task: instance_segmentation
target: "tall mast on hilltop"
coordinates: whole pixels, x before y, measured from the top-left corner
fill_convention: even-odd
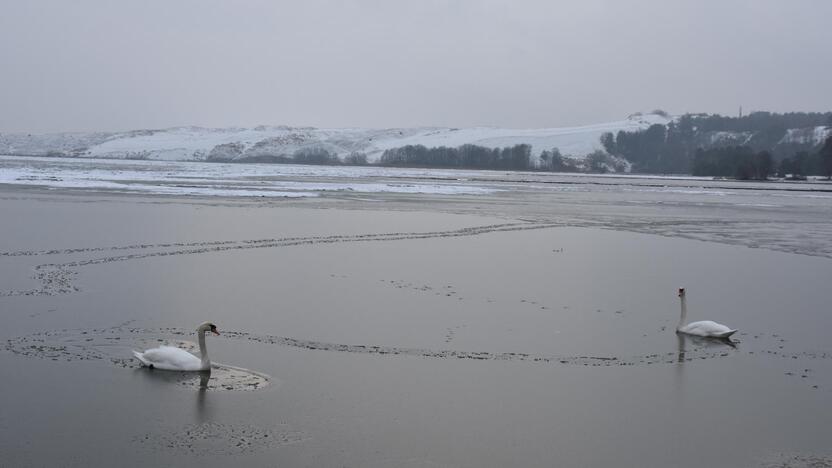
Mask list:
[[[739,118],[742,118],[743,114],[742,113],[742,107],[740,104],[739,109]]]

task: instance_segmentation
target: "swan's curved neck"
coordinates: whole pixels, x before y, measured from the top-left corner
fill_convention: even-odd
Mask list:
[[[679,325],[678,323],[677,330],[682,328],[681,327],[685,324],[686,320],[687,311],[686,304],[686,299],[685,295],[680,297],[681,307],[681,311]]]
[[[201,360],[203,367],[208,367],[209,361],[206,347],[205,336],[205,332],[201,330],[198,330],[198,340]]]

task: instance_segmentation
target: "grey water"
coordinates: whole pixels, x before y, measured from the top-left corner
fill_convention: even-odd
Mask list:
[[[122,194],[109,191],[7,185],[0,188],[0,310],[4,319],[0,332],[0,450],[3,466],[172,466],[592,466],[829,466],[832,454],[832,349],[829,345],[830,204],[823,191],[793,191],[794,185],[745,185],[720,181],[638,181],[610,178],[545,180],[492,174],[490,181],[455,181],[497,189],[480,195],[330,192],[304,200]],[[207,339],[211,359],[239,370],[215,369],[208,378],[140,369],[130,358],[130,349],[197,341],[191,330],[204,319],[215,322],[223,335]],[[679,318],[677,287],[688,288],[690,320],[712,319],[740,329],[732,344],[680,337],[673,333]],[[379,176],[379,183],[403,183],[399,174]]]

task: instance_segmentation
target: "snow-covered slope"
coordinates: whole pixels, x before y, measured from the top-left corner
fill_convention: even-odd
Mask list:
[[[633,131],[646,128],[653,124],[666,124],[670,118],[654,114],[637,114],[620,121],[576,127],[532,129],[514,129],[487,127],[467,128],[413,128],[373,129],[347,128],[329,129],[305,127],[263,126],[252,128],[228,128],[214,129],[194,127],[183,127],[160,130],[145,130],[117,133],[71,133],[39,135],[15,134],[0,134],[0,154],[70,156],[100,158],[171,160],[240,160],[268,156],[290,156],[300,148],[322,148],[341,157],[357,152],[366,154],[370,161],[378,159],[385,150],[409,145],[442,146],[456,147],[465,144],[473,144],[489,147],[505,147],[523,143],[531,145],[533,154],[557,147],[565,156],[582,157],[602,147],[598,139],[604,132]]]
[[[814,127],[792,129],[787,129],[785,136],[777,143],[781,145],[790,144],[803,144],[818,145],[822,143],[830,136],[832,136],[832,127],[822,126]]]

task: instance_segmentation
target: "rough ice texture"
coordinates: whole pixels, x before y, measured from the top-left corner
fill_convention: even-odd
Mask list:
[[[62,158],[15,157],[3,157],[0,163],[0,184],[29,185],[57,188],[84,189],[176,195],[243,197],[315,197],[323,192],[455,194],[485,194],[500,191],[496,188],[457,181],[457,177],[466,173],[452,175],[445,171],[438,171],[361,167],[285,165],[252,164],[248,165],[150,161],[117,161],[70,160]],[[379,178],[396,179],[408,176],[418,176],[429,173],[431,177],[452,179],[447,181],[427,181],[379,180]],[[319,178],[330,178],[324,182]]]

